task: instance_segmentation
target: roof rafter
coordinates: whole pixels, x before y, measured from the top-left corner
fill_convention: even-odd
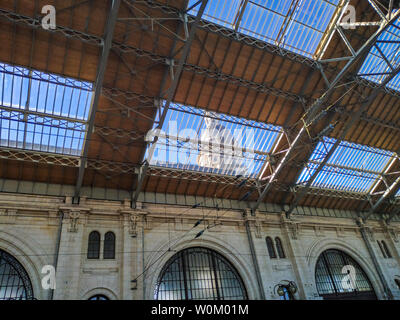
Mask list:
[[[277,176],[288,162],[294,150],[300,142],[303,137],[309,134],[309,127],[313,124],[317,122],[320,118],[325,116],[325,112],[323,111],[324,105],[328,100],[336,89],[340,86],[341,82],[351,71],[357,65],[357,70],[361,67],[360,58],[365,59],[370,49],[376,42],[381,34],[391,25],[396,21],[400,15],[400,10],[393,14],[391,19],[382,21],[380,28],[356,51],[354,56],[348,61],[342,70],[337,74],[335,78],[330,84],[327,90],[322,94],[320,98],[315,101],[306,112],[303,117],[303,123],[298,133],[291,144],[284,157],[281,159],[257,201],[252,210],[256,210],[270,189]],[[307,183],[305,187],[292,203],[290,207],[286,212],[287,216],[289,216],[301,198],[305,195],[307,190],[319,172],[325,164],[334,150],[336,149],[339,144],[341,139],[338,139],[324,160]],[[380,84],[373,92],[357,113],[360,117],[362,112],[373,100],[373,99],[379,92]],[[355,122],[356,117],[352,117],[346,124],[346,129],[342,132],[346,133]],[[345,133],[340,136],[344,137]]]
[[[95,118],[98,105],[102,91],[104,76],[113,39],[114,31],[118,16],[119,8],[121,0],[112,0],[111,7],[107,23],[101,57],[99,63],[94,88],[90,113],[85,140],[83,151],[81,156],[81,160],[74,195],[74,203],[79,202],[79,198],[84,176],[87,160],[91,136],[93,132]]]

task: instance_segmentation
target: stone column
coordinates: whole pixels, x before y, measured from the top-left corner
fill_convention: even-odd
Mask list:
[[[79,299],[79,281],[81,270],[81,265],[83,250],[83,241],[84,225],[86,221],[86,216],[88,209],[85,209],[73,207],[74,208],[60,208],[64,215],[60,240],[60,247],[57,261],[56,278],[56,287],[53,298],[56,300],[65,299]]]
[[[309,300],[319,300],[323,299],[319,295],[316,288],[314,286],[314,270],[310,270],[303,247],[299,239],[300,235],[300,229],[301,225],[300,222],[293,220],[293,218],[288,219],[283,211],[281,214],[281,227],[285,237],[284,241],[287,243],[288,253],[288,257],[291,261],[295,275],[296,276],[300,299]]]

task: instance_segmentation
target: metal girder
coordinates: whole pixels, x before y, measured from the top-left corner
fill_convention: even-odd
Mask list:
[[[33,163],[40,163],[49,165],[53,165],[76,168],[80,166],[81,161],[79,157],[75,156],[70,156],[62,154],[48,153],[39,151],[27,150],[21,150],[1,147],[0,150],[0,159],[22,161]],[[108,172],[127,173],[133,174],[138,172],[138,166],[127,163],[114,162],[102,160],[91,159],[86,162],[86,167],[91,169]]]
[[[370,209],[365,215],[363,218],[364,222],[376,211],[387,198],[398,190],[399,190],[400,184],[400,175],[385,191],[383,194],[377,201]]]
[[[321,62],[317,60],[306,57],[288,50],[244,34],[239,33],[235,30],[224,27],[210,21],[202,20],[199,26],[199,28],[229,39],[233,41],[242,43],[249,46],[262,50],[264,50],[272,54],[283,57],[288,59],[305,65],[316,70],[321,70]],[[169,15],[179,16],[183,13],[178,8],[152,0],[144,0],[140,3],[147,5],[149,8],[158,9]],[[364,86],[369,87],[376,87],[375,83],[353,74],[349,76],[349,81],[355,81]],[[400,93],[394,90],[383,88],[384,91],[396,97],[400,97]],[[194,17],[187,15],[187,20],[190,22],[194,20]],[[336,71],[333,69],[329,69],[329,71]]]
[[[330,84],[327,90],[311,105],[302,118],[303,123],[301,128],[291,144],[285,155],[279,162],[274,172],[271,176],[255,205],[253,206],[252,211],[256,210],[269,191],[276,177],[287,163],[291,157],[294,149],[295,149],[301,140],[301,138],[309,132],[308,127],[324,116],[323,108],[325,104],[342,80],[346,78],[347,74],[358,64],[360,68],[359,60],[367,55],[370,49],[376,42],[379,36],[391,25],[396,21],[400,15],[400,9],[392,16],[390,20],[383,22],[380,28],[355,52],[355,56],[350,59]],[[329,153],[308,182],[306,188],[302,189],[301,196],[295,198],[297,199],[301,198],[305,195],[307,190],[331,154],[339,144],[340,140],[338,139],[336,144],[331,149]],[[363,105],[357,113],[359,117],[366,106],[373,101],[373,95],[377,95],[379,92],[379,88],[383,86],[380,85],[372,91],[374,92]],[[343,132],[346,133],[356,120],[356,117],[352,117],[347,123],[346,128]],[[299,201],[295,200],[286,213],[289,216]],[[342,133],[341,138],[346,135]]]
[[[219,35],[230,39],[234,41],[238,41],[244,43],[280,56],[286,57],[291,60],[307,65],[314,68],[317,68],[318,62],[315,60],[292,52],[283,48],[278,47],[274,45],[244,34],[238,33],[236,30],[227,28],[203,19],[199,25],[199,28]],[[164,4],[151,0],[144,0],[140,2],[151,8],[158,9],[167,14],[178,16],[182,14],[181,10],[168,4]],[[188,23],[195,21],[195,17],[187,15]]]
[[[243,182],[243,187],[252,188],[256,186],[256,179],[251,179],[243,178],[239,179],[235,176],[231,176],[218,174],[206,173],[189,170],[174,169],[170,168],[166,168],[155,166],[149,166],[146,173],[149,176],[163,177],[165,178],[183,180],[193,181],[214,183],[237,186],[239,183]]]
[[[111,46],[115,27],[118,16],[119,8],[121,0],[112,0],[111,7],[105,31],[104,43],[102,48],[102,52],[98,67],[96,79],[95,83],[89,119],[88,124],[88,128],[85,139],[78,176],[74,196],[74,202],[78,202],[83,181],[83,180],[88,154],[91,136],[93,132],[94,123],[99,101],[102,91],[103,82]]]
[[[305,196],[307,190],[327,163],[331,156],[336,150],[342,141],[355,123],[359,120],[361,115],[368,107],[374,100],[379,93],[378,87],[372,91],[372,92],[368,97],[361,105],[360,107],[348,121],[346,122],[342,131],[329,151],[325,156],[323,161],[319,165],[310,178],[302,191],[295,199],[291,204],[289,208],[286,212],[287,215],[290,215],[293,210],[297,205],[301,199]],[[379,85],[386,86],[400,71],[400,66],[393,70],[392,73]],[[365,219],[383,202],[391,191],[393,187],[390,187],[381,198],[366,217]],[[400,182],[400,176],[395,182],[394,186]]]
[[[190,52],[191,46],[195,36],[196,30],[207,5],[208,0],[202,0],[201,4],[196,17],[191,26],[190,30],[189,35],[185,43],[174,74],[171,85],[167,92],[167,96],[165,102],[163,112],[160,117],[157,129],[161,129],[162,127],[168,111],[168,109],[175,95],[181,76],[187,58]],[[141,191],[144,180],[152,157],[155,150],[156,145],[158,138],[156,135],[149,150],[147,159],[140,170],[136,187],[136,190],[132,194],[132,207],[136,207],[136,202],[138,198]]]
[[[40,19],[37,19],[30,17],[17,13],[8,11],[0,8],[0,17],[14,23],[20,24],[30,28],[38,29],[42,30],[46,32],[59,33],[65,36],[65,37],[75,39],[87,43],[98,46],[103,46],[103,39],[100,37],[80,31],[65,27],[57,25],[55,29],[43,29],[41,23]]]
[[[313,59],[308,58],[280,47],[274,45],[243,34],[239,34],[234,30],[220,26],[214,23],[202,20],[198,27],[208,31],[230,39],[233,41],[241,42],[245,44],[268,52],[306,65],[316,70],[321,70],[321,62]],[[50,29],[46,30],[41,28],[40,20],[2,9],[0,9],[0,17],[14,23],[17,23],[26,27],[37,29],[47,32],[60,33],[66,37],[75,39],[87,43],[98,46],[102,46],[103,42],[102,38],[98,36],[69,28],[61,26],[57,26],[55,30]],[[182,12],[177,8],[164,4],[160,4],[154,1],[146,0],[141,2],[149,7],[159,9],[168,14],[178,15],[182,21]],[[353,74],[349,80],[354,81],[365,87],[376,87],[375,83]],[[395,90],[386,87],[381,89],[387,93],[400,98],[400,93]],[[190,23],[194,21],[194,17],[185,14],[185,16]],[[123,50],[124,45],[115,43],[115,46]]]
[[[395,216],[400,214],[400,206],[398,207],[396,207],[398,208],[393,210],[395,211],[392,211],[387,219],[385,220],[388,225]]]
[[[183,66],[183,70],[206,76],[213,79],[226,82],[239,86],[248,88],[260,92],[273,95],[304,104],[306,103],[306,98],[300,95],[272,87],[265,84],[256,82],[231,75],[218,71],[211,70],[201,66],[185,63]],[[155,54],[142,49],[136,48],[132,46],[115,43],[114,42],[112,47],[124,53],[132,53],[140,57],[146,57],[155,62],[167,65],[178,65],[175,61],[168,58],[168,57]]]

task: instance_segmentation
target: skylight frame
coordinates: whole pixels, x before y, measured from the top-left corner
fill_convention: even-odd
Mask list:
[[[345,141],[341,141],[337,149],[336,149],[310,186],[312,188],[335,191],[340,191],[361,194],[370,194],[376,188],[379,183],[384,181],[383,177],[397,156],[392,152],[364,145],[357,144]],[[325,136],[317,145],[295,184],[300,186],[305,185],[323,160],[336,140]]]
[[[149,158],[150,143],[147,148],[144,159],[153,167],[158,167],[225,176],[241,176],[251,179],[258,179],[273,150],[283,134],[282,128],[274,125],[250,120],[220,113],[208,111],[191,106],[187,106],[176,103],[171,103],[164,122],[161,133],[157,132],[158,139],[152,158]],[[221,144],[221,149],[217,150],[217,155],[221,155],[223,160],[227,157],[232,156],[232,163],[225,164],[221,167],[201,166],[197,160],[200,155],[208,154],[211,150],[206,147],[208,143],[201,135],[206,128],[205,119],[220,127],[211,131],[214,135],[224,127],[235,140],[238,153],[233,154],[230,152],[232,145],[229,141]],[[159,119],[164,109],[163,101],[153,125],[153,130],[157,128]],[[178,124],[176,130],[169,130],[171,121],[177,121]],[[190,154],[182,162],[178,156],[183,152]],[[188,140],[182,130],[193,130]],[[234,134],[242,132],[234,130],[246,130],[242,136]],[[253,146],[250,139],[253,133],[255,138]],[[165,151],[167,155],[159,153]]]
[[[277,46],[309,58],[315,59],[315,54],[322,40],[331,27],[331,22],[337,14],[339,6],[341,0],[295,1],[288,1],[274,0],[266,4],[259,0],[250,0],[246,1],[236,0],[210,0],[203,15],[203,19],[233,30],[237,32],[260,40]],[[196,8],[192,8],[188,13],[194,15],[197,13]],[[197,1],[195,0],[190,0],[188,4],[188,9]],[[307,15],[312,9],[318,11]],[[302,41],[301,46],[298,41]]]
[[[382,33],[378,38],[375,46],[372,47],[358,73],[359,76],[369,81],[379,84],[383,82],[388,74],[392,71],[391,68],[395,69],[400,65],[400,17]],[[392,89],[400,93],[400,74],[397,74],[386,86],[388,89]],[[391,67],[387,64],[386,59],[391,65]],[[377,45],[379,49],[376,48]]]
[[[0,63],[0,147],[7,148],[13,148],[75,156],[81,155],[87,130],[87,124],[92,102],[93,92],[93,84],[89,82],[75,79],[5,63]]]

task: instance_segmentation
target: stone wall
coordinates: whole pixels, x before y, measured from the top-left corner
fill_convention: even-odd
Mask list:
[[[250,299],[260,299],[261,295],[244,222],[249,223],[261,277],[265,299],[279,299],[273,287],[282,280],[294,280],[298,286],[297,299],[320,299],[315,284],[315,265],[320,254],[326,249],[335,248],[344,251],[356,260],[365,271],[372,283],[379,299],[387,299],[384,287],[355,219],[347,218],[295,215],[289,220],[279,212],[273,213],[258,212],[253,216],[241,210],[218,210],[169,205],[143,203],[136,209],[131,209],[128,201],[104,201],[81,198],[80,205],[72,205],[71,198],[35,196],[0,193],[0,248],[15,256],[27,271],[32,282],[35,296],[39,299],[87,299],[96,294],[102,294],[111,299],[152,299],[157,279],[163,266],[177,251],[194,246],[203,246],[217,251],[233,264],[242,278]],[[399,222],[392,222],[389,226],[377,220],[371,220],[365,225],[370,243],[386,282],[395,299],[400,299],[400,291],[393,279],[400,278],[399,234],[400,226]],[[116,259],[103,259],[101,246],[100,260],[87,259],[88,238],[91,231],[97,231],[101,234],[102,246],[105,233],[111,230],[116,236]],[[265,240],[266,236],[279,237],[282,241],[286,258],[270,259]],[[41,279],[45,276],[41,272],[44,265],[56,265],[56,288],[53,293],[42,288]],[[385,240],[394,258],[384,259],[376,240]],[[215,225],[195,240],[196,235],[205,225]],[[198,227],[192,228],[198,219],[205,219]]]

